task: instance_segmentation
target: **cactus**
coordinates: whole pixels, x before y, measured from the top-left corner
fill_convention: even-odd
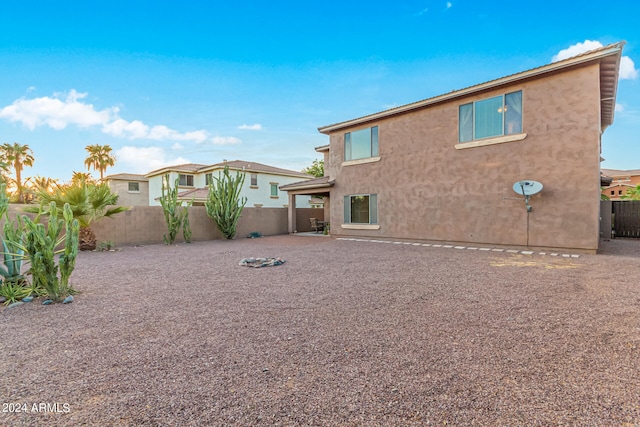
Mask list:
[[[162,188],[162,194],[160,200],[164,213],[165,220],[168,230],[168,234],[163,235],[165,244],[174,244],[177,234],[181,227],[183,228],[183,236],[186,243],[191,243],[191,231],[188,218],[188,207],[192,205],[190,201],[182,210],[182,201],[178,200],[178,193],[179,179],[175,179],[174,188],[172,189],[169,183],[169,173],[163,177]]]
[[[214,177],[216,183],[210,182],[209,187],[208,200],[205,202],[206,212],[209,217],[213,219],[217,227],[227,239],[231,239],[235,236],[237,224],[243,209],[247,201],[246,197],[239,198],[245,178],[245,174],[237,172],[235,178],[230,175],[228,166],[225,165],[222,176]]]
[[[48,212],[49,216],[47,228],[42,224],[33,222],[29,217],[24,216],[26,251],[29,257],[34,286],[40,286],[45,289],[49,298],[55,302],[59,302],[69,295],[75,292],[69,284],[69,278],[75,266],[75,260],[78,252],[79,224],[78,220],[73,218],[73,213],[69,204],[65,204],[63,210],[64,219],[59,219],[55,202],[51,202]],[[55,247],[64,242],[64,249],[56,252]],[[59,237],[64,223],[66,233],[63,237]],[[58,265],[56,265],[55,258],[56,254],[61,252]],[[58,269],[61,273],[58,279]]]
[[[192,232],[190,226],[188,211],[188,207],[191,206],[192,202],[189,202],[182,212],[183,216],[182,226],[183,232],[183,237],[186,243],[191,243]]]

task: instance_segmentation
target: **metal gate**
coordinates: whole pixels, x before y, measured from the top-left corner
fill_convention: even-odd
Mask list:
[[[640,201],[612,201],[612,217],[614,237],[640,238]]]

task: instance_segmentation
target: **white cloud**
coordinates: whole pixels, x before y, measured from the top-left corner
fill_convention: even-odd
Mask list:
[[[256,131],[262,130],[262,125],[260,124],[256,124],[250,125],[244,124],[240,126],[238,126],[238,129],[245,130],[258,130]]]
[[[182,157],[172,158],[168,158],[167,154],[161,147],[143,147],[125,146],[120,149],[115,151],[119,164],[125,167],[123,168],[131,173],[145,173],[171,165],[190,163],[188,159]]]
[[[55,94],[51,97],[43,97],[31,99],[19,98],[10,105],[0,109],[0,117],[13,122],[19,122],[31,130],[41,126],[47,126],[56,130],[61,130],[71,125],[83,128],[100,126],[103,133],[119,138],[184,141],[205,142],[209,137],[209,133],[205,130],[200,130],[185,132],[180,132],[163,125],[156,125],[151,127],[139,120],[128,121],[120,117],[118,107],[112,107],[101,110],[96,110],[93,105],[81,101],[87,97],[87,93],[80,93],[73,89],[67,94]]]
[[[13,122],[21,122],[32,131],[36,127],[46,125],[56,130],[65,129],[69,124],[84,128],[103,124],[108,122],[117,115],[117,108],[110,108],[98,111],[91,105],[78,101],[86,97],[87,93],[80,93],[72,90],[64,100],[59,97],[45,97],[30,99],[21,98],[16,100],[10,105],[0,109],[0,117]]]
[[[552,58],[552,62],[556,62],[572,57],[576,56],[585,52],[597,49],[603,47],[602,43],[597,41],[585,40],[585,43],[578,43],[560,51]]]
[[[603,47],[603,44],[598,41],[585,40],[583,43],[578,43],[560,51],[552,58],[552,62],[556,62],[562,60],[593,50]],[[622,56],[621,58],[619,70],[619,79],[623,80],[628,79],[636,79],[638,76],[638,72],[635,68],[633,60],[627,56]]]
[[[625,80],[625,79],[630,80],[638,78],[638,72],[635,68],[634,63],[629,56],[623,56],[620,61],[619,74],[620,79]]]
[[[104,124],[102,130],[105,133],[117,137],[124,138],[137,139],[144,138],[148,135],[149,127],[140,121],[136,120],[129,122],[123,119],[117,119],[109,123]]]
[[[171,147],[172,150],[180,150],[184,148],[185,147],[181,144],[176,142]]]
[[[241,143],[241,139],[234,137],[222,137],[218,136],[210,139],[210,142],[214,145],[232,145]]]
[[[620,112],[624,111],[624,106],[622,104],[616,103],[615,106],[615,112]]]

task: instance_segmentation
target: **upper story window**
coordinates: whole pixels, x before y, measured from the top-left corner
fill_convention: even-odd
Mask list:
[[[258,185],[257,180],[257,174],[253,174],[253,172],[250,176],[250,185],[252,186],[256,186]]]
[[[378,126],[372,127],[352,132],[346,133],[344,137],[344,160],[346,161],[376,157],[379,155],[378,144]]]
[[[271,197],[278,197],[278,183],[270,183],[270,193]]]
[[[205,175],[205,185],[208,186],[212,184],[213,182],[213,177],[212,173],[209,173]]]
[[[522,133],[522,91],[518,91],[462,105],[459,108],[459,142],[468,142],[481,139]]]
[[[128,182],[128,191],[131,192],[140,192],[139,183],[140,182]]]
[[[185,174],[179,174],[179,185],[182,186],[194,186],[194,177],[193,175]]]

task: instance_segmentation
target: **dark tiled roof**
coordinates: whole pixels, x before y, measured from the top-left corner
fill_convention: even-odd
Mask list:
[[[194,173],[207,165],[200,164],[188,163],[189,164],[184,164],[168,166],[149,172],[144,176],[149,177],[154,176],[160,174],[164,172],[169,172],[171,171],[180,172]]]
[[[613,177],[616,176],[636,176],[640,175],[640,169],[628,170],[624,170],[606,169],[602,168],[604,169],[601,169],[601,173],[605,176]]]
[[[235,160],[218,163],[201,168],[203,172],[213,170],[224,168],[225,164],[231,169],[238,170],[244,170],[248,172],[258,172],[274,174],[295,176],[303,178],[307,177],[311,178],[312,176],[301,172],[280,168],[259,163],[241,160]]]
[[[119,173],[120,174],[115,174],[109,175],[104,178],[104,180],[113,180],[134,181],[142,181],[146,182],[149,180],[145,176],[141,174]]]

